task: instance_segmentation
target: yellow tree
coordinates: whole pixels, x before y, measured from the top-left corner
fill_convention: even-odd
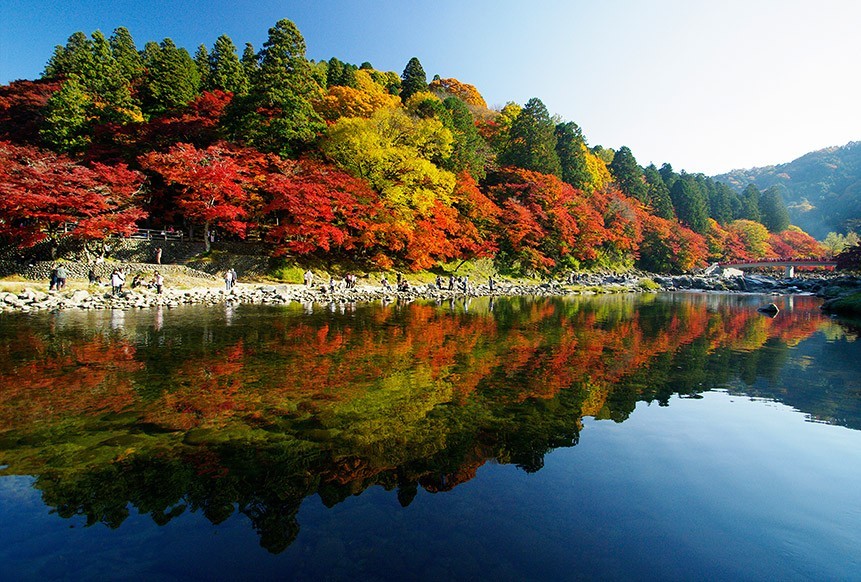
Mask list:
[[[415,269],[427,268],[439,261],[452,260],[464,251],[453,242],[459,230],[458,212],[453,203],[452,196],[456,181],[455,175],[437,166],[452,153],[452,133],[439,120],[412,117],[402,109],[379,109],[369,118],[342,118],[330,127],[322,146],[324,153],[334,162],[354,175],[363,178],[380,194],[386,212],[381,221],[371,226],[369,232],[377,245],[387,250],[388,255]]]
[[[487,104],[475,86],[461,82],[454,78],[435,78],[429,85],[429,89],[433,92],[446,94],[454,96],[460,99],[469,105],[475,106],[483,108],[487,108]]]
[[[732,222],[727,226],[726,230],[737,235],[747,252],[748,257],[754,259],[764,258],[771,253],[771,249],[769,245],[769,231],[761,223],[745,219],[739,219]]]
[[[330,87],[325,95],[314,102],[314,108],[326,121],[333,122],[343,117],[355,117],[370,118],[377,110],[397,107],[400,103],[400,98],[387,92],[384,87],[373,81],[370,73],[364,70],[357,70],[355,74],[357,88],[337,85]]]
[[[324,153],[337,164],[354,175],[364,178],[397,209],[407,212],[411,209],[426,210],[438,200],[449,205],[456,180],[453,174],[434,165],[450,156],[452,145],[452,134],[440,121],[433,119],[416,119],[400,109],[380,109],[369,118],[343,118],[330,127],[322,146]]]

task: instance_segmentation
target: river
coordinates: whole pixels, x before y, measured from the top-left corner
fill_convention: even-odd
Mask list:
[[[538,580],[601,579],[850,579],[858,576],[861,539],[861,348],[858,328],[821,315],[814,297],[663,293],[588,297],[476,299],[470,301],[272,306],[249,305],[0,315],[0,562],[4,579],[307,579],[362,580],[461,579]],[[781,310],[774,319],[756,312],[756,307],[774,300]]]

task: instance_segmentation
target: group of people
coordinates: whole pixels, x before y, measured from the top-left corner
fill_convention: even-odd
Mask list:
[[[232,268],[226,270],[224,275],[225,287],[225,292],[230,292],[235,285],[237,281],[237,275],[236,271]]]
[[[334,291],[338,286],[339,288],[342,284],[344,288],[349,289],[355,288],[357,281],[357,276],[353,274],[348,274],[344,276],[342,283],[337,282],[333,276],[330,276],[328,287],[329,291]],[[303,277],[303,281],[306,287],[310,287],[313,285],[315,276],[313,272],[309,269],[304,272]]]
[[[450,291],[454,291],[456,290],[466,293],[469,288],[469,276],[465,275],[456,278],[453,274],[448,276],[448,282],[446,287],[442,277],[437,275],[435,283],[437,289],[442,290],[446,289]],[[491,291],[494,289],[494,281],[491,276],[489,279],[489,284]]]
[[[54,265],[50,274],[49,286],[49,290],[55,290],[60,291],[65,287],[68,274],[66,268],[61,265]]]
[[[145,283],[143,275],[139,273],[132,278],[131,288],[134,289],[144,286],[155,290],[157,294],[161,294],[164,286],[164,276],[158,271],[154,271],[152,278],[149,283]],[[110,281],[113,295],[120,295],[123,290],[128,272],[126,269],[115,268],[112,272],[110,277]]]

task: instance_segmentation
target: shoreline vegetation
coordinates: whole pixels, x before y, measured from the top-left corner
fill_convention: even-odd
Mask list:
[[[427,75],[417,57],[410,58],[401,74],[338,60],[308,60],[304,38],[293,21],[278,19],[259,51],[247,42],[241,56],[234,41],[222,34],[210,48],[201,43],[194,56],[168,38],[138,47],[127,28],[119,27],[112,34],[75,32],[51,56],[40,79],[16,81],[0,89],[0,242],[26,254],[41,244],[39,258],[69,256],[63,249],[101,256],[120,239],[160,239],[165,254],[194,242],[209,252],[224,243],[254,245],[272,259],[324,265],[352,262],[366,271],[436,272],[442,265],[485,259],[506,276],[565,276],[570,270],[684,273],[718,262],[833,256],[858,242],[857,234],[835,235],[825,245],[792,224],[780,188],[738,184],[736,188],[700,173],[675,170],[671,164],[641,166],[628,146],[613,149],[590,143],[577,123],[556,117],[538,97],[490,108],[476,86],[451,77]]]
[[[17,276],[0,279],[0,312],[50,312],[68,309],[115,309],[124,310],[199,304],[207,305],[248,303],[259,304],[319,303],[324,304],[381,301],[445,300],[474,297],[589,295],[620,293],[649,293],[682,291],[816,295],[828,299],[822,308],[837,313],[858,314],[861,301],[861,278],[853,275],[806,273],[791,279],[781,279],[759,274],[750,274],[740,277],[701,274],[661,275],[633,271],[625,273],[573,273],[564,279],[527,279],[492,276],[492,286],[488,276],[466,276],[466,289],[462,277],[453,278],[451,290],[448,277],[439,277],[427,272],[403,276],[398,273],[386,272],[360,275],[353,286],[348,287],[343,277],[315,271],[312,284],[277,281],[261,277],[244,281],[240,278],[228,292],[222,279],[209,274],[188,269],[182,275],[167,279],[162,293],[146,284],[130,289],[131,276],[120,293],[113,293],[109,281],[89,285],[86,280],[70,278],[64,290],[48,290],[48,280],[38,281]],[[141,265],[153,270],[171,265]],[[398,281],[402,278],[404,285],[398,289]]]

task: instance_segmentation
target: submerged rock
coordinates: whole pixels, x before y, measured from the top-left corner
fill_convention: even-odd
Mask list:
[[[779,309],[775,303],[771,303],[766,305],[759,308],[758,307],[758,311],[762,313],[771,315],[773,316],[779,314]]]

